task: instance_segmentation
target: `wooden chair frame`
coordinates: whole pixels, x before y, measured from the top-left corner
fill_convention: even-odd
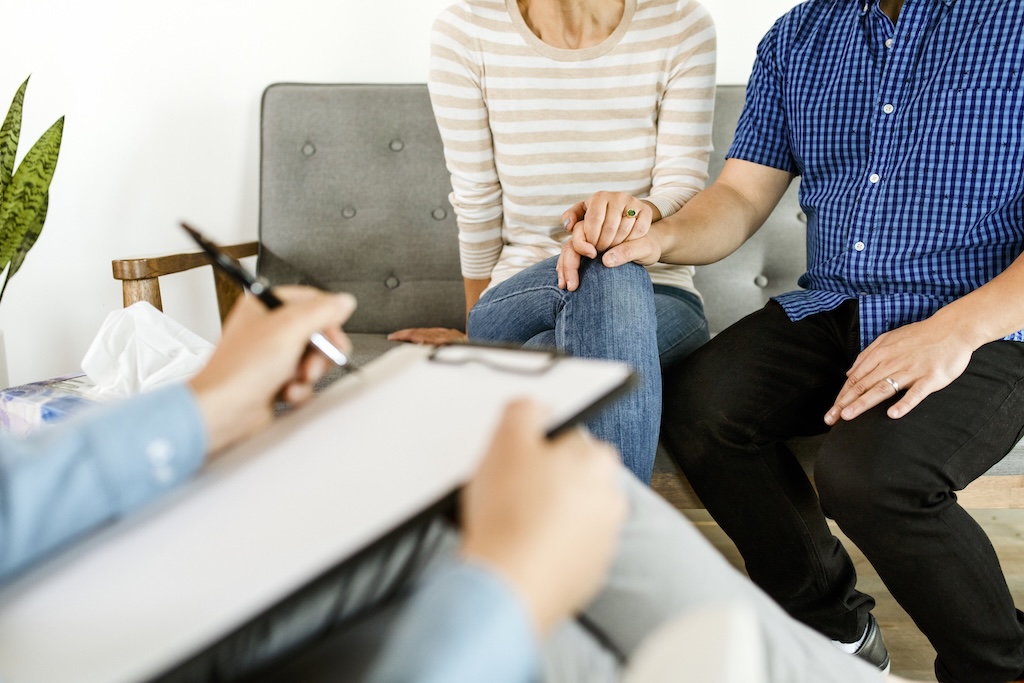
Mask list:
[[[183,272],[211,264],[211,258],[202,251],[144,258],[118,259],[112,261],[113,278],[122,282],[123,305],[127,307],[140,301],[145,301],[162,311],[162,302],[159,280],[160,276]],[[242,287],[218,270],[213,270],[220,318],[222,322],[242,292]],[[223,247],[223,251],[233,258],[240,259],[258,254],[259,243],[254,241]]]

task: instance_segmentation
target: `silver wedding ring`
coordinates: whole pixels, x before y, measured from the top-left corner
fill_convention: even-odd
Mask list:
[[[898,382],[891,377],[886,377],[885,380],[894,390],[895,393],[899,393],[900,389]]]

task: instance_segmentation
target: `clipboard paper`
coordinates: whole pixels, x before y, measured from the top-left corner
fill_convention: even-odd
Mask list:
[[[403,344],[335,383],[303,408],[284,415],[262,433],[215,459],[197,478],[127,519],[114,523],[0,591],[0,678],[23,683],[74,680],[78,683],[119,683],[149,679],[202,649],[419,512],[437,503],[470,477],[486,449],[507,402],[525,396],[550,406],[553,432],[628,385],[633,371],[621,364],[478,346],[424,347]]]

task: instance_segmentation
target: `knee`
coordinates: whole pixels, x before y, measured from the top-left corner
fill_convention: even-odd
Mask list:
[[[619,268],[608,268],[596,261],[591,261],[586,265],[578,288],[572,292],[562,292],[563,298],[558,314],[558,345],[580,355],[590,355],[593,349],[600,349],[599,357],[608,356],[633,363],[635,367],[650,374],[659,373],[657,337],[657,320],[654,302],[653,287],[647,274],[642,267],[632,264]]]
[[[744,413],[744,407],[737,404],[737,397],[721,379],[710,364],[702,362],[702,352],[709,347],[703,347],[665,372],[663,380],[663,408],[661,432],[663,442],[675,461],[687,472],[694,472],[706,467],[714,468],[719,457],[726,449],[719,446],[747,444],[753,439],[748,421],[734,417]]]
[[[611,269],[598,260],[588,260],[580,268],[580,284],[573,296],[587,300],[600,299],[604,304],[645,312],[653,321],[654,311],[653,285],[644,267],[634,263],[628,263]]]
[[[649,277],[645,268],[639,264],[630,262],[614,267],[608,267],[599,259],[590,259],[584,258],[580,266],[581,282],[586,282],[585,278],[602,279],[610,278],[622,282],[629,282],[634,281],[650,283]]]
[[[943,497],[934,479],[936,473],[923,466],[915,466],[913,457],[903,457],[908,453],[890,440],[880,439],[874,443],[858,441],[856,449],[836,438],[827,438],[815,460],[814,479],[823,511],[849,533],[862,525],[875,525],[892,520],[894,516],[925,510]]]

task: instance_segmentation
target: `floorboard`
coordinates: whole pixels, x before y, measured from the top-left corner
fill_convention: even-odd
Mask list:
[[[934,681],[933,667],[934,651],[927,640],[906,613],[894,600],[868,562],[852,543],[833,524],[833,530],[849,550],[857,568],[859,589],[874,596],[877,604],[874,613],[882,628],[884,637],[891,656],[893,673],[913,680]],[[987,509],[969,511],[986,531],[1000,558],[1007,582],[1018,606],[1024,606],[1024,510],[1000,510]],[[742,569],[742,563],[734,546],[705,510],[681,510],[723,554],[736,566]]]

